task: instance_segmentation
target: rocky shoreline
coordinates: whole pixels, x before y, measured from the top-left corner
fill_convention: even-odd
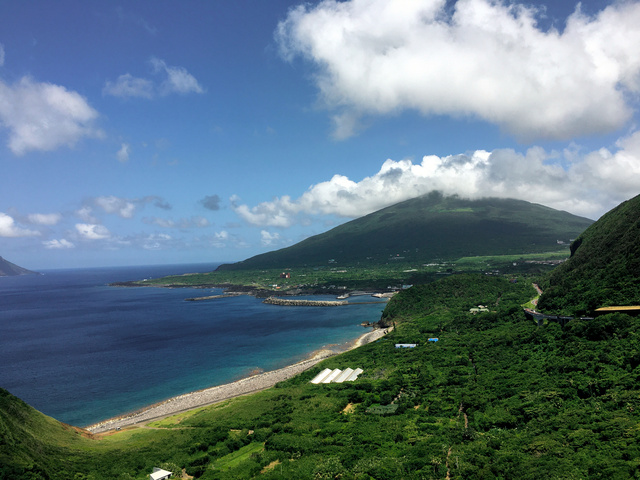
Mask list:
[[[309,369],[324,359],[377,340],[386,334],[390,329],[376,329],[364,334],[345,349],[324,349],[317,352],[310,358],[289,366],[280,369],[262,373],[245,378],[232,383],[221,385],[181,395],[128,414],[110,419],[85,427],[87,431],[96,434],[144,423],[168,416],[209,405],[240,396],[257,392],[271,387],[280,382],[293,377]]]

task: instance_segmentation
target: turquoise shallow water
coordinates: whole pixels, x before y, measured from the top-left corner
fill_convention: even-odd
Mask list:
[[[184,298],[222,293],[214,289],[207,290],[109,287],[107,283],[189,272],[205,272],[216,268],[215,264],[104,268],[45,271],[43,276],[0,277],[0,385],[39,410],[67,423],[83,426],[134,410],[176,395],[236,380],[258,369],[271,370],[299,361],[312,352],[327,345],[348,343],[365,332],[359,323],[379,319],[385,303],[354,305],[343,307],[283,307],[263,304],[260,300],[246,296],[187,303]]]

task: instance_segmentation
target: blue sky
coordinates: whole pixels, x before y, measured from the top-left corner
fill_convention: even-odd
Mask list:
[[[42,1],[0,2],[0,256],[31,269],[92,266],[233,261],[292,244],[351,219],[432,190],[474,198],[492,196],[520,198],[595,219],[619,203],[640,193],[640,134],[637,129],[640,83],[640,3],[595,1],[510,3],[484,0],[360,0],[299,3],[295,1],[124,2]]]

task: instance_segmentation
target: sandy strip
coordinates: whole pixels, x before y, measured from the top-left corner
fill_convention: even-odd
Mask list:
[[[392,329],[376,329],[361,336],[345,349],[324,349],[317,352],[310,358],[289,366],[280,369],[262,373],[230,383],[180,395],[123,416],[116,417],[84,428],[93,433],[100,433],[128,426],[144,423],[157,419],[240,396],[260,391],[273,386],[277,383],[291,378],[308,369],[327,358],[377,340]]]

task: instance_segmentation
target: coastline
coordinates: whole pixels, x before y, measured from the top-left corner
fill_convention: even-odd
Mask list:
[[[224,384],[176,396],[133,412],[115,417],[83,428],[93,434],[103,433],[121,428],[145,423],[162,418],[227,400],[267,389],[278,383],[289,379],[311,368],[323,360],[372,342],[384,336],[391,328],[375,329],[360,336],[345,348],[327,349],[322,349],[313,353],[309,358],[282,368],[246,377],[231,383]]]

